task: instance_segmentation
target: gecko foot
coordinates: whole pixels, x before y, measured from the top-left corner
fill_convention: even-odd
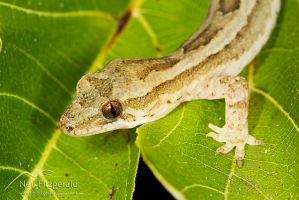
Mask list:
[[[237,163],[239,167],[242,166],[242,160],[244,159],[245,153],[245,146],[246,144],[253,145],[261,145],[264,143],[263,142],[248,134],[248,130],[247,128],[241,129],[243,130],[230,128],[226,126],[225,125],[222,129],[212,124],[209,124],[209,128],[213,130],[215,132],[211,132],[207,134],[208,137],[212,137],[215,140],[219,142],[225,142],[225,144],[220,147],[216,150],[216,154],[225,154],[229,152],[234,148],[235,148],[235,158]]]

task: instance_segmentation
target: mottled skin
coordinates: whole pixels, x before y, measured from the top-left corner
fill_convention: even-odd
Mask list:
[[[245,79],[237,76],[244,67],[255,57],[269,37],[277,16],[280,4],[280,0],[212,0],[207,18],[200,29],[195,33],[176,51],[168,56],[154,59],[118,59],[111,62],[99,72],[87,74],[80,79],[77,86],[77,95],[60,119],[60,127],[67,134],[80,136],[91,135],[118,129],[129,128],[158,119],[166,115],[182,102],[197,99],[216,99],[225,98],[226,106],[226,124],[221,129],[211,124],[209,126],[214,132],[207,134],[215,140],[226,143],[215,152],[220,153],[227,153],[236,146],[235,157],[240,164],[245,155],[244,150],[245,144],[255,145],[262,144],[248,133],[248,124],[247,120],[248,110],[248,87]],[[111,118],[104,117],[103,112],[109,112],[105,116],[115,116]],[[111,100],[117,103],[110,104]]]

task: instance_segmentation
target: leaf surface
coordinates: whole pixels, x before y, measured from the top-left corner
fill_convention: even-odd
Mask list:
[[[298,1],[291,0],[282,2],[282,8],[276,28],[273,33],[270,40],[251,65],[241,74],[248,79],[251,89],[249,115],[249,132],[257,138],[265,142],[265,146],[246,146],[246,154],[243,168],[238,168],[235,164],[232,152],[226,155],[215,155],[215,151],[221,144],[205,136],[209,132],[208,123],[216,124],[220,127],[224,125],[224,100],[212,101],[201,100],[183,104],[168,116],[158,121],[144,125],[137,129],[138,134],[137,143],[141,150],[143,158],[155,175],[174,196],[179,199],[296,199],[298,195],[298,131],[298,91],[299,83],[298,68],[299,64],[298,55],[299,51],[298,47],[299,41],[298,15],[299,5]]]
[[[1,0],[0,5],[0,105],[0,178],[0,199],[61,199],[65,198],[78,199],[131,199],[134,188],[134,184],[139,157],[139,151],[134,143],[136,136],[135,129],[127,131],[122,131],[81,138],[75,138],[64,135],[56,128],[60,116],[73,97],[77,81],[86,72],[95,71],[114,58],[123,57],[156,57],[169,52],[178,47],[183,40],[196,29],[205,13],[207,1],[197,3],[182,1],[183,7],[170,6],[171,0],[161,2],[149,1],[85,1],[81,0],[25,1]],[[59,183],[68,185],[57,186]]]
[[[65,198],[76,199],[106,199],[113,198],[131,199],[134,188],[134,184],[139,156],[139,151],[134,144],[135,136],[134,130],[111,133],[82,138],[69,137],[61,133],[57,128],[58,119],[74,94],[76,83],[81,76],[88,71],[94,71],[98,57],[102,56],[107,42],[116,32],[119,19],[131,2],[126,1],[114,2],[100,1],[88,3],[84,1],[0,1],[0,36],[1,40],[0,69],[1,78],[0,83],[0,137],[1,143],[0,152],[0,193],[1,199],[61,199]]]
[[[74,94],[76,83],[80,77],[88,71],[95,71],[114,58],[137,57],[155,57],[165,55],[178,47],[198,26],[204,17],[208,4],[207,0],[198,2],[183,0],[175,4],[171,0],[155,1],[124,0],[114,1],[104,1],[62,0],[42,1],[0,0],[0,7],[0,179],[0,199],[61,199],[65,198],[78,199],[131,199],[139,157],[139,151],[134,143],[136,137],[135,130],[120,131],[81,138],[75,138],[64,135],[56,128],[58,119]],[[223,124],[223,101],[200,101],[184,104],[167,117],[155,123],[144,125],[139,129],[138,144],[142,152],[143,157],[158,179],[176,196],[183,196],[189,199],[205,198],[211,195],[216,198],[238,199],[242,195],[259,199],[294,197],[296,175],[298,171],[296,153],[299,149],[295,145],[298,141],[298,108],[297,104],[298,72],[298,30],[296,22],[299,1],[292,0],[283,2],[283,11],[280,16],[279,24],[267,46],[256,60],[249,73],[243,72],[254,84],[251,95],[250,126],[252,134],[268,143],[263,147],[247,147],[246,165],[241,170],[232,166],[232,154],[214,157],[214,150],[220,145],[206,137],[208,121],[219,125]],[[155,149],[150,148],[168,134],[170,135]],[[52,185],[67,182],[70,186]]]

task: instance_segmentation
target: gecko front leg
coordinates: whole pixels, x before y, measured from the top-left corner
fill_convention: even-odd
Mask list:
[[[219,76],[209,81],[206,85],[205,91],[207,91],[206,96],[207,99],[216,99],[225,98],[225,125],[221,128],[209,123],[209,127],[215,132],[208,133],[207,136],[211,137],[215,140],[219,142],[225,142],[225,144],[216,150],[216,154],[225,154],[229,152],[235,147],[235,158],[239,166],[241,166],[245,153],[244,149],[246,144],[255,145],[259,145],[263,144],[263,142],[248,134],[248,122],[247,118],[248,114],[248,106],[249,100],[248,93],[248,86],[247,81],[243,77],[225,76]]]

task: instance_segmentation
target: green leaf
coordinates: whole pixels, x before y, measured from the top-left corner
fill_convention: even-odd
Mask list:
[[[0,0],[0,112],[0,178],[0,199],[59,199],[63,198],[80,199],[131,199],[139,157],[139,151],[134,143],[136,136],[135,130],[128,131],[120,131],[81,138],[75,138],[64,135],[57,129],[57,122],[63,111],[70,102],[74,93],[76,84],[80,77],[88,71],[93,71],[114,58],[121,57],[154,57],[168,53],[179,46],[183,40],[197,28],[200,21],[204,17],[207,6],[207,1],[196,3],[187,0],[181,1],[182,7],[174,5],[170,7],[171,0],[158,2],[154,1],[109,1],[104,0],[87,2],[82,0],[22,1]],[[45,186],[45,182],[51,183],[53,187]],[[53,184],[70,184],[61,186]]]
[[[76,83],[83,74],[95,68],[96,59],[102,55],[106,44],[115,33],[120,15],[126,12],[129,2],[125,1],[107,3],[107,1],[88,2],[80,1],[0,1],[0,51],[0,142],[0,199],[41,199],[45,198],[52,199],[70,198],[75,199],[108,199],[113,197],[117,199],[131,199],[134,188],[135,177],[139,158],[139,152],[134,143],[136,135],[135,130],[104,134],[91,137],[79,138],[70,137],[63,134],[57,129],[57,121],[71,99],[75,90]]]
[[[298,133],[298,119],[299,115],[298,102],[298,94],[299,82],[298,71],[299,61],[298,57],[299,31],[298,23],[299,11],[299,2],[295,0],[282,1],[282,7],[277,26],[269,42],[248,69],[244,70],[243,74],[249,81],[251,90],[249,114],[249,130],[251,134],[265,142],[265,146],[247,146],[244,166],[240,169],[235,164],[232,153],[225,155],[215,155],[215,151],[221,144],[207,137],[209,121],[220,126],[224,125],[224,100],[210,101],[202,100],[183,104],[168,116],[158,121],[144,125],[137,129],[138,134],[137,143],[141,151],[143,158],[154,174],[160,181],[177,199],[199,199],[296,199],[298,195]]]
[[[88,71],[94,71],[114,58],[123,57],[153,57],[165,55],[175,49],[196,29],[207,12],[208,0],[199,1],[183,0],[174,4],[172,0],[154,1],[145,0],[93,1],[74,0],[28,1],[0,0],[0,178],[0,199],[64,199],[131,199],[139,157],[139,151],[134,144],[136,136],[134,129],[81,138],[75,138],[61,134],[56,126],[58,119],[72,98],[78,79]],[[298,15],[298,0],[285,1],[279,24],[267,46],[257,59],[255,65],[250,72],[254,85],[251,98],[250,121],[250,128],[253,135],[267,143],[265,147],[248,147],[245,164],[241,170],[232,166],[232,154],[221,156],[214,156],[214,150],[220,145],[204,136],[208,131],[207,122],[223,125],[224,101],[200,101],[184,104],[167,117],[157,122],[143,126],[139,129],[138,144],[145,160],[159,180],[177,197],[184,195],[187,199],[209,198],[209,194],[222,199],[226,190],[228,199],[239,199],[238,193],[248,198],[278,197],[283,199],[287,197],[294,198],[298,171],[296,163],[298,149],[295,145],[298,141],[298,113],[296,92],[298,87],[296,69],[298,65],[298,28],[296,22]],[[54,184],[69,183],[69,187],[59,185],[45,186],[45,182]],[[157,148],[150,148],[169,134]],[[39,184],[26,186],[21,184],[32,182]]]

